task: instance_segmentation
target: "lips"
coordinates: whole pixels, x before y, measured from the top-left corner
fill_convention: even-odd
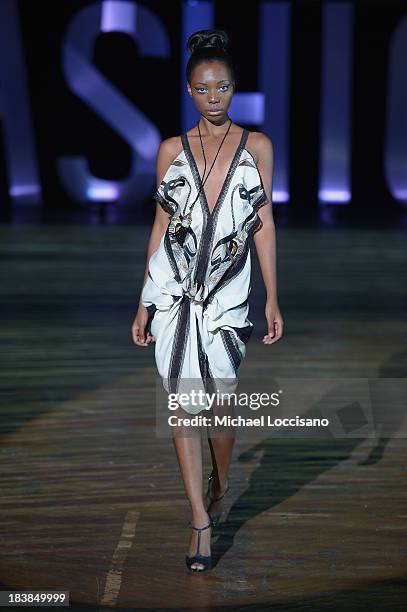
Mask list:
[[[208,109],[208,111],[206,112],[213,113],[217,113],[222,112],[223,109]]]

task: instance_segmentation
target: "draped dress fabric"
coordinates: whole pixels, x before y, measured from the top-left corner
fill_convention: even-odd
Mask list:
[[[150,256],[148,275],[140,300],[149,312],[148,327],[155,339],[155,361],[165,390],[169,393],[189,392],[191,388],[207,390],[209,381],[217,383],[210,390],[232,393],[238,385],[237,371],[246,351],[246,344],[253,330],[253,323],[248,319],[251,265],[249,237],[262,223],[257,210],[268,201],[261,178],[253,157],[245,147],[249,132],[244,128],[240,141],[229,167],[214,208],[211,212],[203,188],[191,211],[191,206],[197,197],[201,182],[197,166],[186,134],[181,135],[183,149],[172,162],[153,197],[170,216],[169,224],[157,250]],[[187,413],[196,414],[208,405],[192,403],[181,406]]]

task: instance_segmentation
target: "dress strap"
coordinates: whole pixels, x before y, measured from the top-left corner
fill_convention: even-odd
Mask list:
[[[249,134],[250,133],[248,129],[244,128],[243,127],[243,131],[240,144],[240,147],[243,148],[245,147]]]

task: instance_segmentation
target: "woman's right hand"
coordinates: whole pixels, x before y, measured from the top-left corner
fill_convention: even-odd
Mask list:
[[[134,320],[132,326],[132,338],[134,343],[138,346],[148,346],[151,342],[157,339],[148,332],[146,334],[146,328],[148,321],[148,310],[144,305],[140,303]]]

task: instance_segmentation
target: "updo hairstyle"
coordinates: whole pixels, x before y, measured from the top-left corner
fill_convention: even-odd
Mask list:
[[[224,30],[214,29],[210,29],[197,31],[189,36],[186,47],[190,54],[186,69],[186,78],[190,85],[193,69],[200,63],[204,61],[217,61],[224,62],[230,71],[231,80],[235,83],[235,71],[232,58],[230,54],[231,41],[228,35]]]

